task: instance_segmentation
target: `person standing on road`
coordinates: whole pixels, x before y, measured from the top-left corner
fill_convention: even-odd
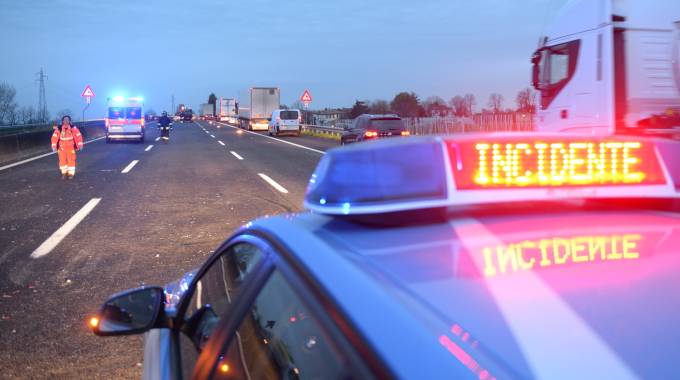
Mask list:
[[[82,150],[84,144],[82,135],[77,127],[71,125],[71,117],[67,115],[62,117],[61,126],[54,126],[54,131],[51,140],[52,151],[57,151],[58,157],[59,167],[62,175],[62,179],[73,179],[76,167],[76,150]]]
[[[162,115],[159,119],[159,127],[161,135],[161,140],[162,138],[163,142],[167,143],[169,139],[170,128],[171,122],[172,121],[168,116],[167,112],[163,110]]]

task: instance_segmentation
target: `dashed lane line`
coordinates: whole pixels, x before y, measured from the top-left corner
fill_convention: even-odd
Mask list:
[[[98,204],[101,200],[101,198],[92,198],[75,214],[63,225],[57,230],[35,250],[31,253],[30,257],[35,259],[47,255],[90,213]]]
[[[129,173],[132,169],[139,161],[140,160],[133,160],[129,165],[124,168],[121,172],[123,174]]]
[[[259,176],[277,190],[282,193],[287,194],[288,190],[286,189],[271,178],[265,174],[261,173],[258,173]]]
[[[288,141],[270,136],[246,130],[226,124],[220,123],[222,125],[238,130],[258,136],[265,138],[271,139],[276,141],[288,144],[299,148],[304,149],[318,153],[323,155],[326,152],[316,149],[312,148],[299,144]]]

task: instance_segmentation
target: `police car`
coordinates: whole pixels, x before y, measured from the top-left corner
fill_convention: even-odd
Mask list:
[[[397,378],[410,379],[594,379],[677,378],[680,373],[680,279],[680,150],[677,142],[621,137],[590,137],[516,134],[484,136],[422,137],[384,140],[327,151],[311,178],[305,200],[306,213],[263,218],[247,224],[223,243],[202,267],[167,287],[142,287],[112,297],[89,322],[97,335],[145,334],[144,378],[343,379]]]

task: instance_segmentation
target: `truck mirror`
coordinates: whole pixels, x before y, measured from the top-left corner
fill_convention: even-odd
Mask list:
[[[540,73],[541,53],[541,49],[535,51],[531,59],[533,65],[532,70],[532,84],[535,89],[540,90],[541,85],[540,82]]]

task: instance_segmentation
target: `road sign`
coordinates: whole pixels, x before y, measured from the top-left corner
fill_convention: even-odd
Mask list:
[[[88,84],[82,93],[81,96],[82,97],[88,98],[95,97],[95,94],[89,85]]]
[[[307,103],[307,104],[312,102],[312,97],[309,91],[307,90],[306,89],[300,99],[303,103]]]

